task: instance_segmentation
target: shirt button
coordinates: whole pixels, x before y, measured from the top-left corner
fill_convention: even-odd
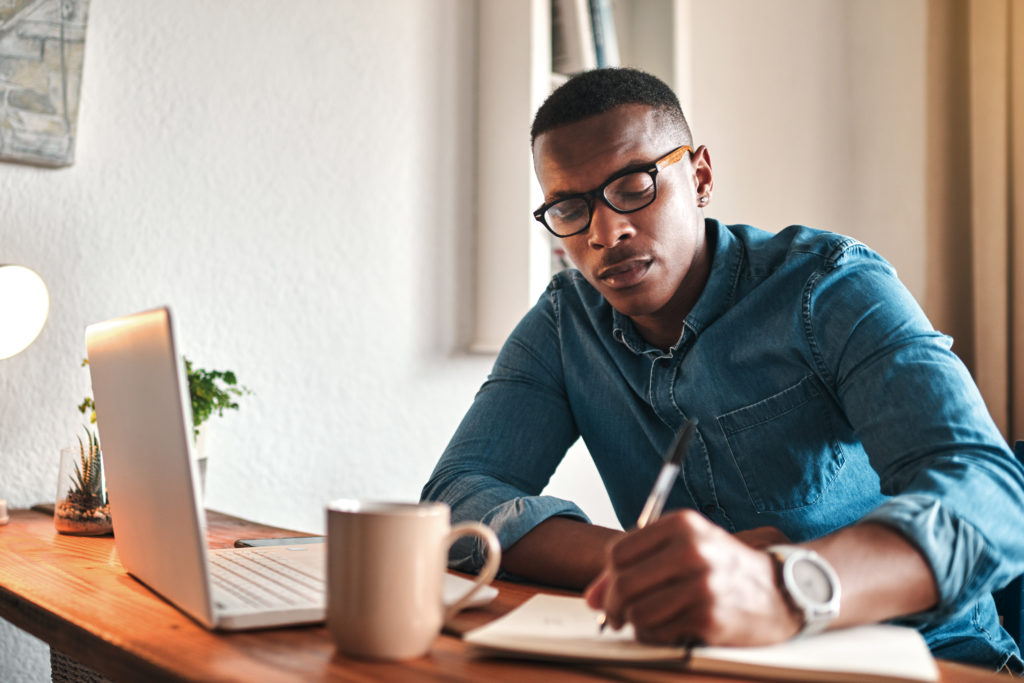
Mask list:
[[[702,509],[705,514],[710,515],[714,514],[717,510],[717,507],[713,504],[708,503],[704,505]]]

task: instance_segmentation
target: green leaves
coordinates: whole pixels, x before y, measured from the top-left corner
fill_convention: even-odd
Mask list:
[[[235,373],[229,370],[207,370],[194,368],[188,358],[181,356],[185,364],[193,416],[194,436],[198,436],[199,427],[213,415],[222,416],[225,410],[239,410],[237,399],[252,392],[246,387],[238,384]],[[78,407],[79,412],[90,415],[90,423],[96,424],[96,416],[94,398],[86,396]],[[82,366],[88,365],[88,359],[83,359]]]
[[[81,437],[77,437],[79,445],[79,462],[76,462],[72,480],[73,488],[68,490],[68,501],[83,508],[92,508],[102,506],[105,502],[104,497],[101,464],[101,455],[98,437],[88,427],[84,427],[87,438],[84,443]]]
[[[188,379],[193,417],[194,436],[198,435],[199,427],[215,413],[222,417],[225,410],[239,410],[237,398],[252,393],[249,389],[238,384],[235,374],[231,371],[206,370],[193,368],[192,363],[183,356]]]
[[[96,421],[95,405],[92,397],[85,397],[82,402],[78,407],[80,413],[84,414],[88,411],[90,411],[90,423],[95,425]]]

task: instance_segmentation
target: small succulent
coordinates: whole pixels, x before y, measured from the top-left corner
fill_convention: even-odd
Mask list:
[[[71,480],[73,485],[68,491],[67,498],[69,503],[81,508],[94,508],[101,507],[106,503],[103,482],[100,446],[97,436],[85,427],[86,438],[85,442],[78,436],[79,450],[79,462],[75,463],[74,475]]]

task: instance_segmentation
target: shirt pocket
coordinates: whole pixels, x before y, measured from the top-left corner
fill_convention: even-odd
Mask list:
[[[807,376],[792,386],[758,402],[729,412],[717,418],[717,422],[724,435],[744,482],[750,500],[757,512],[774,512],[795,509],[816,504],[838,475],[844,463],[844,456],[832,430],[828,399],[814,376]]]

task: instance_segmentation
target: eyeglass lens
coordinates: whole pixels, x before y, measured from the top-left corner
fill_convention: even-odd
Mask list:
[[[653,202],[656,195],[655,177],[648,171],[639,171],[624,175],[614,180],[603,189],[602,195],[605,202],[618,212],[626,213],[639,210]],[[567,236],[581,231],[589,224],[591,216],[591,205],[585,197],[578,196],[568,198],[549,207],[544,215],[547,225],[555,234]]]

